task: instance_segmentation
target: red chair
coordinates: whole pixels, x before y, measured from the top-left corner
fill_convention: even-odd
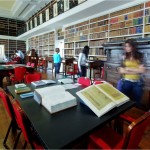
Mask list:
[[[27,74],[25,77],[25,82],[28,84],[34,81],[38,81],[41,80],[41,73],[35,73],[33,74]]]
[[[67,73],[69,75],[71,75],[71,77],[75,75],[78,75],[78,64],[73,64],[73,68],[71,65],[70,69],[69,67]]]
[[[28,61],[26,65],[28,66],[31,66],[31,63],[29,62]]]
[[[31,129],[31,124],[29,120],[22,109],[21,108],[19,103],[16,99],[14,102],[13,100],[13,107],[15,114],[16,120],[18,124],[21,129],[25,139],[25,143],[24,144],[23,149],[25,149],[28,142],[31,145],[32,149],[44,149],[36,134],[32,128]]]
[[[31,63],[31,65],[30,66],[34,68],[35,67],[35,63]]]
[[[90,86],[91,84],[91,80],[89,78],[85,77],[82,77],[78,78],[78,83],[81,84],[85,86]]]
[[[14,74],[11,74],[10,72],[10,79],[12,84],[17,83],[25,82],[24,81],[24,76],[26,73],[26,68],[21,66],[19,67],[15,67],[14,72]]]
[[[14,149],[15,147],[15,146],[18,142],[19,137],[21,133],[21,131],[17,124],[15,117],[15,115],[12,104],[8,96],[2,88],[0,88],[0,96],[2,100],[6,110],[8,114],[11,119],[11,121],[7,131],[6,135],[4,139],[3,144],[6,148],[8,148],[6,144],[9,134],[11,129],[17,129],[19,131],[16,139],[14,145]]]
[[[11,62],[7,62],[6,65],[16,64],[18,62],[13,61]]]
[[[128,127],[126,131],[125,137],[119,134],[111,128],[107,127],[106,126],[90,135],[90,140],[88,145],[88,149],[108,149],[138,149],[138,146],[142,138],[142,134],[143,135],[146,128],[150,123],[150,112],[148,112],[146,113],[136,120],[133,121]]]

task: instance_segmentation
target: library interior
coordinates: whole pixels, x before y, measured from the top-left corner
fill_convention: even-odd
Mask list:
[[[49,0],[0,0],[0,115],[0,149],[59,149],[63,148],[68,149],[150,149],[150,43],[150,0]]]

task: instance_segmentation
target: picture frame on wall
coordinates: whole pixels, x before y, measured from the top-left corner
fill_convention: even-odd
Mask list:
[[[66,11],[70,9],[69,6],[69,0],[64,0],[64,11]]]
[[[42,18],[42,14],[41,12],[39,16],[40,18],[40,24],[44,23],[43,22]]]
[[[26,26],[27,32],[29,29],[28,22],[27,21]]]
[[[40,16],[38,14],[37,19],[37,26],[40,25]]]
[[[56,2],[53,6],[53,15],[54,17],[58,15],[58,9],[57,4]]]
[[[46,17],[46,21],[50,20],[49,19],[49,8],[45,10]]]
[[[63,13],[64,11],[64,0],[59,0],[57,1],[58,11],[58,15]]]
[[[32,26],[32,20],[30,20],[30,29],[34,28]]]
[[[49,19],[52,19],[53,17],[53,7],[50,7],[49,10]]]
[[[80,4],[86,1],[87,0],[78,0],[78,4]]]
[[[34,24],[36,28],[37,25],[37,17],[34,17]]]

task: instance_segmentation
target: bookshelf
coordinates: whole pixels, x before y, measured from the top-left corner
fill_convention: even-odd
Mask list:
[[[54,31],[49,33],[48,33],[34,37],[30,38],[28,41],[29,45],[28,43],[28,50],[33,49],[35,49],[37,52],[39,57],[40,56],[44,56],[44,57],[53,55],[55,46],[55,33]]]
[[[148,2],[146,2],[145,5],[145,16],[144,21],[145,25],[144,30],[145,37],[150,37],[150,1]]]
[[[103,43],[110,42],[123,41],[129,38],[137,38],[137,39],[141,38],[150,37],[150,1],[146,1],[148,2],[143,3],[121,10],[117,11],[107,14],[86,20],[85,21],[63,27],[64,31],[63,32],[61,28],[57,32],[57,39],[59,40],[64,38],[64,57],[78,57],[79,54],[85,45],[88,45],[90,48],[89,56],[97,57],[97,56],[101,59],[106,59],[106,55],[103,47]],[[79,0],[78,3],[79,5]]]

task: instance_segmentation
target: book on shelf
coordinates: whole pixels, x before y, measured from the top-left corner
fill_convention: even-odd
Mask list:
[[[40,81],[35,81],[30,83],[36,87],[48,84],[55,84],[57,82],[53,80],[38,80]]]
[[[77,102],[75,97],[68,92],[64,90],[66,89],[60,85],[56,85],[58,86],[44,87],[46,88],[35,89],[34,94],[34,100],[38,103],[45,107],[50,113],[53,113],[66,109],[77,105]]]
[[[129,101],[129,98],[115,88],[111,85],[108,83],[101,83],[103,84],[93,85],[92,85],[76,93],[79,96],[83,102],[85,104],[99,117],[106,113],[115,107],[117,107]]]

